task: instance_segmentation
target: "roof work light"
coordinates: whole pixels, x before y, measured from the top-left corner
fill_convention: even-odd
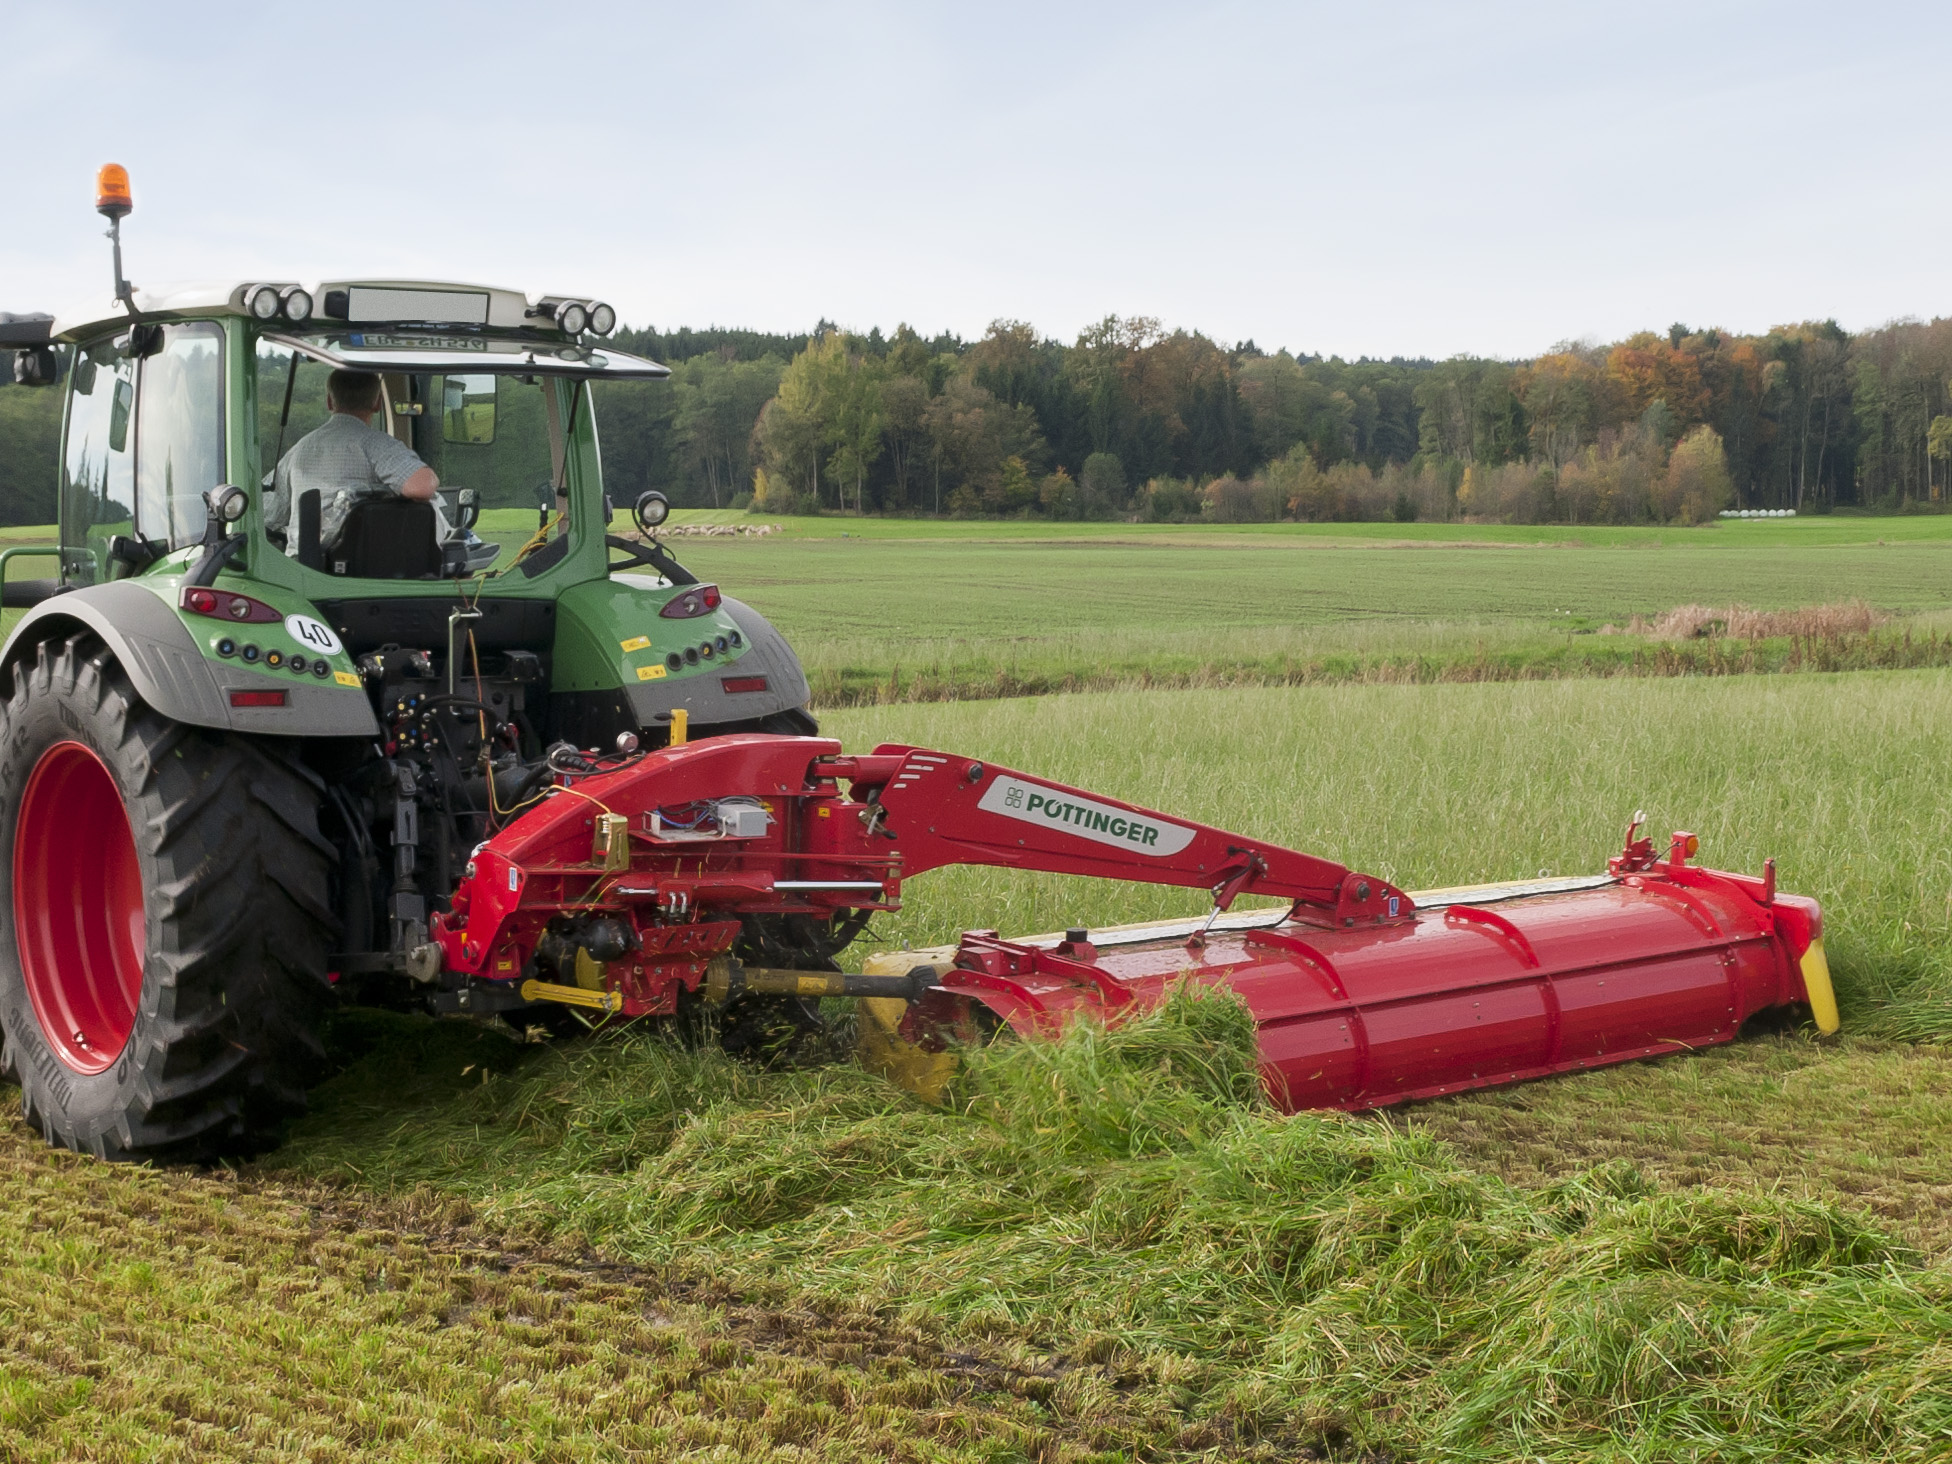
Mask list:
[[[580,337],[586,330],[601,335],[608,335],[616,326],[616,313],[613,307],[601,301],[572,299],[547,295],[527,312],[530,318],[542,317],[551,321],[566,334]]]

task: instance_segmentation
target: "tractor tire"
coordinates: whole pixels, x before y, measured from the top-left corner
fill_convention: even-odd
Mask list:
[[[306,1085],[322,1065],[316,1020],[329,994],[327,960],[336,923],[327,896],[336,853],[317,828],[322,784],[297,761],[294,744],[181,725],[145,705],[99,638],[81,634],[39,644],[34,661],[14,666],[0,731],[0,837],[12,857],[0,857],[0,1073],[20,1083],[23,1115],[53,1143],[104,1158],[191,1162],[251,1154],[275,1143],[285,1120],[303,1109]]]

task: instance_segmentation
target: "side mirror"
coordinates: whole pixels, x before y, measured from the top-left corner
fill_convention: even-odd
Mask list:
[[[458,490],[457,499],[457,507],[454,523],[456,528],[464,531],[470,529],[478,522],[481,510],[479,490],[470,488]]]
[[[636,501],[633,507],[633,515],[640,529],[647,535],[651,533],[667,519],[670,509],[668,499],[658,490],[646,490]]]
[[[61,359],[52,347],[39,347],[17,351],[14,355],[12,377],[15,384],[26,386],[50,386],[58,382],[61,374]]]

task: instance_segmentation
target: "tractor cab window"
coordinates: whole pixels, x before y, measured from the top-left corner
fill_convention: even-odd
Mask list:
[[[136,361],[128,354],[126,335],[80,347],[72,370],[60,487],[59,515],[64,579],[71,583],[89,584],[108,578],[107,542],[112,536],[133,534],[135,483],[135,399]]]
[[[390,458],[393,449],[347,457],[361,482],[311,484],[320,492],[318,567],[332,574],[420,578],[458,554],[471,569],[506,569],[537,531],[541,509],[553,510],[567,423],[566,391],[548,378],[499,373],[453,374],[381,371],[381,398],[370,427],[406,449],[441,480],[430,526],[426,509],[410,509],[373,481],[361,464]],[[266,536],[288,553],[304,559],[303,497],[309,488],[294,476],[294,449],[330,422],[325,399],[332,366],[273,341],[260,341],[256,354],[259,456]],[[402,532],[429,535],[429,544],[386,553],[372,547],[382,539],[394,543]],[[343,424],[328,431],[358,434]],[[529,549],[534,562],[546,544]]]
[[[326,421],[325,384],[330,368],[279,345],[261,340],[256,352],[259,458],[259,472],[265,490],[271,490],[273,469],[282,453]]]
[[[399,379],[423,408],[412,420],[412,446],[439,474],[445,494],[472,487],[484,511],[552,508],[556,464],[551,437],[560,438],[560,423],[552,430],[545,386],[537,379],[503,375],[431,375]],[[524,537],[535,525],[524,525]]]
[[[70,387],[59,509],[64,576],[71,583],[93,583],[109,579],[144,561],[110,554],[112,538],[146,541],[152,549],[177,548],[198,540],[204,528],[204,493],[225,481],[222,327],[211,321],[140,328],[148,334],[140,354],[133,351],[131,330],[78,349]]]
[[[224,465],[222,327],[212,321],[164,326],[162,345],[142,360],[136,459],[136,528],[144,538],[178,548],[196,541],[203,535],[206,511],[203,494],[226,480]]]

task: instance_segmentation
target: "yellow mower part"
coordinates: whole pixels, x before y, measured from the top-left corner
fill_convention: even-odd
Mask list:
[[[630,866],[629,821],[626,815],[607,812],[596,815],[594,820],[591,862],[610,872],[626,872]]]
[[[931,1104],[942,1105],[957,1067],[956,1055],[951,1051],[929,1052],[902,1039],[899,1028],[909,1003],[896,997],[866,997],[858,1002],[857,1058],[862,1066]],[[863,962],[863,975],[904,976],[921,964],[931,964],[940,974],[949,968],[948,959],[924,960],[912,952],[889,952],[872,955]]]
[[[578,947],[575,952],[574,975],[576,986],[586,991],[602,991],[606,989],[606,965],[595,960],[584,947]]]
[[[622,998],[616,992],[587,990],[581,987],[565,986],[528,979],[521,984],[520,992],[525,1001],[534,1002],[546,1001],[614,1013],[622,1009]]]
[[[1813,940],[1800,959],[1800,971],[1813,1018],[1820,1033],[1830,1035],[1837,1032],[1841,1025],[1840,1015],[1821,937]]]

